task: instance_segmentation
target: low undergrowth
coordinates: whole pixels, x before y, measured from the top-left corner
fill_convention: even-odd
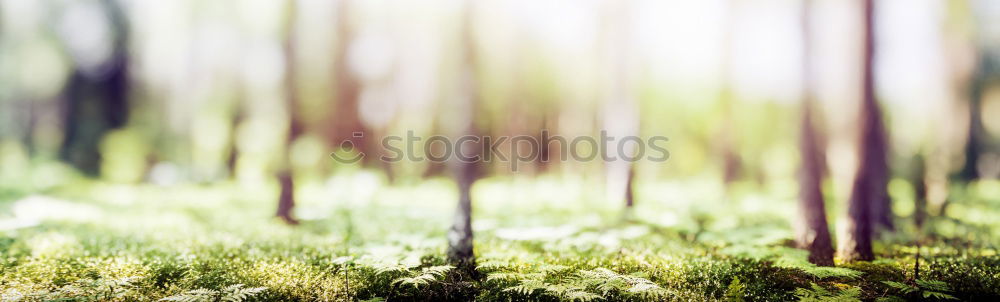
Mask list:
[[[806,262],[805,252],[790,248],[791,229],[773,212],[748,213],[704,206],[647,210],[623,221],[616,210],[588,207],[515,207],[515,212],[503,212],[486,205],[476,215],[476,272],[460,272],[446,261],[444,235],[451,209],[449,194],[434,195],[438,203],[397,203],[382,201],[323,209],[303,203],[304,210],[326,213],[289,228],[271,217],[270,201],[251,196],[218,194],[233,188],[186,188],[164,195],[164,189],[127,187],[112,189],[98,186],[54,192],[51,197],[7,196],[0,217],[12,221],[30,216],[32,207],[42,209],[34,221],[21,221],[0,232],[0,293],[3,301],[393,301],[889,301],[1000,300],[1000,256],[983,236],[974,244],[952,235],[928,239],[921,251],[920,276],[915,276],[915,248],[905,236],[881,240],[876,250],[880,258],[873,262],[841,263],[835,268],[817,267]],[[127,190],[140,201],[122,203],[106,193]],[[675,212],[674,218],[644,214]],[[420,194],[394,194],[389,199]]]

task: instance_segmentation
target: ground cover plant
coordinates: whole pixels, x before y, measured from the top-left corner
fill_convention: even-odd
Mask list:
[[[924,240],[920,276],[914,276],[916,249],[912,238],[890,238],[876,248],[876,261],[840,264],[836,267],[818,267],[806,261],[807,252],[791,247],[792,230],[782,217],[782,206],[746,212],[722,201],[710,202],[712,190],[664,197],[674,202],[650,203],[630,218],[622,219],[619,212],[594,200],[570,208],[544,196],[559,196],[543,192],[523,200],[506,201],[517,206],[485,206],[477,212],[477,276],[455,274],[445,255],[444,231],[451,193],[446,182],[431,182],[396,188],[383,187],[365,203],[320,208],[322,196],[303,197],[315,201],[317,217],[293,228],[269,218],[267,188],[235,190],[234,185],[177,187],[131,186],[87,182],[41,195],[7,191],[3,205],[18,214],[5,220],[32,219],[33,224],[3,231],[0,287],[4,301],[289,301],[340,301],[346,299],[370,301],[422,300],[541,301],[653,301],[698,300],[743,301],[974,300],[1000,297],[1000,261],[991,242],[998,242],[992,231],[996,224],[955,224],[950,217],[941,217],[932,226],[956,232]],[[536,192],[542,186],[576,187],[586,191],[585,179],[539,179],[540,184],[497,180],[484,182],[476,190],[488,201],[490,191]],[[960,206],[987,212],[1000,201],[994,183],[984,182],[968,189],[973,199]],[[703,222],[678,213],[714,212],[713,217]],[[795,201],[776,188],[773,197],[789,205]],[[653,200],[660,190],[639,190]],[[342,181],[356,181],[364,176],[352,176]],[[685,184],[656,184],[679,187]]]

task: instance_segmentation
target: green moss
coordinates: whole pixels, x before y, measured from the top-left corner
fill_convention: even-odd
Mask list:
[[[874,300],[892,293],[884,281],[907,282],[913,279],[913,249],[903,240],[885,242],[878,261],[842,264],[834,271],[822,271],[804,262],[805,253],[787,247],[791,230],[775,220],[776,214],[741,213],[726,205],[690,205],[639,211],[633,222],[623,223],[608,209],[552,204],[541,209],[530,202],[516,210],[484,204],[475,218],[485,226],[477,230],[476,244],[479,266],[476,276],[456,271],[407,284],[398,280],[419,277],[429,268],[446,265],[444,233],[453,206],[449,202],[412,204],[392,200],[332,210],[327,218],[309,221],[298,227],[288,227],[270,218],[272,206],[267,194],[230,188],[183,188],[129,187],[144,201],[126,205],[105,202],[101,186],[89,188],[73,187],[64,197],[97,208],[100,216],[87,220],[51,220],[34,227],[0,233],[0,294],[7,296],[54,293],[70,299],[109,292],[91,284],[108,284],[131,277],[128,285],[110,292],[119,296],[109,301],[149,301],[202,289],[219,292],[237,285],[241,288],[267,288],[251,297],[250,301],[339,301],[348,296],[358,300],[381,298],[390,301],[558,301],[562,300],[643,301],[689,300],[794,301],[796,289],[811,289],[813,283],[829,291],[859,288],[862,300]],[[954,296],[964,300],[1000,298],[1000,259],[989,246],[949,246],[950,241],[933,241],[924,248],[920,278],[947,282]],[[694,213],[712,213],[715,222],[702,225],[697,237],[685,232],[693,228],[683,218],[668,224],[643,215],[650,213]],[[532,227],[561,232],[559,236],[531,238]],[[516,232],[501,232],[506,227]]]

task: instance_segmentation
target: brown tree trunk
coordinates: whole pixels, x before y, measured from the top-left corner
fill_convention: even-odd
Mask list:
[[[288,113],[289,123],[284,157],[276,177],[280,186],[280,190],[276,215],[288,224],[297,224],[298,220],[294,218],[293,211],[295,205],[294,184],[294,175],[291,159],[291,146],[303,131],[303,125],[299,114],[297,86],[295,50],[296,36],[294,24],[297,0],[290,0],[286,3],[288,11],[286,29],[286,38],[284,42],[285,62],[286,68],[284,82],[286,109]]]
[[[969,124],[967,134],[967,140],[964,151],[965,161],[957,176],[960,180],[969,181],[975,180],[980,178],[978,167],[978,160],[982,151],[984,143],[985,130],[981,114],[983,94],[986,87],[987,72],[991,69],[989,56],[984,54],[979,54],[974,73],[971,80],[971,84],[969,88],[968,112],[969,116]]]
[[[745,168],[736,142],[734,121],[735,117],[733,110],[735,98],[733,91],[732,75],[732,58],[734,51],[732,46],[736,23],[736,15],[739,9],[738,5],[742,5],[737,1],[729,1],[726,10],[727,16],[724,26],[723,49],[723,55],[720,67],[720,74],[722,78],[718,98],[722,110],[723,122],[721,130],[717,133],[721,146],[720,154],[723,167],[723,181],[728,190],[731,184],[741,178]]]
[[[340,0],[337,18],[336,45],[336,57],[334,70],[335,102],[336,106],[331,106],[332,111],[327,131],[329,140],[337,147],[349,147],[369,155],[374,154],[369,152],[369,138],[371,134],[360,119],[358,110],[359,106],[360,83],[350,70],[349,61],[349,49],[353,36],[351,28],[350,15],[351,7],[350,0]],[[374,157],[370,156],[365,159],[367,160]]]
[[[922,229],[927,217],[927,207],[928,203],[927,198],[926,171],[926,161],[923,155],[919,153],[912,158],[912,165],[913,169],[910,178],[914,191],[914,222],[918,230]]]
[[[247,117],[243,105],[244,100],[243,91],[241,87],[240,89],[236,89],[238,92],[232,108],[232,117],[230,125],[229,148],[229,152],[226,158],[226,168],[229,178],[236,179],[237,165],[240,155],[240,151],[238,145],[238,134],[239,127]]]
[[[629,164],[628,171],[628,175],[626,180],[625,203],[625,208],[629,209],[633,208],[635,203],[634,200],[634,188],[635,168],[635,164]]]
[[[862,122],[861,126],[870,128],[863,135],[862,148],[866,149],[870,156],[871,161],[861,167],[870,170],[871,178],[870,184],[871,186],[870,197],[872,208],[871,216],[874,226],[873,231],[893,231],[894,227],[891,206],[891,199],[888,193],[888,184],[891,176],[888,164],[889,156],[888,138],[882,111],[876,98],[875,91],[874,67],[875,11],[874,0],[866,0],[865,25],[866,37],[864,77],[864,105],[862,117],[870,121],[869,123]]]
[[[842,258],[848,261],[860,260],[869,261],[874,259],[872,248],[872,239],[876,226],[892,227],[888,220],[889,214],[887,188],[888,173],[886,136],[879,106],[876,102],[874,92],[873,56],[874,52],[874,14],[873,0],[864,0],[864,9],[863,97],[859,114],[859,127],[860,131],[858,139],[859,157],[858,167],[849,201],[847,238],[841,248]]]
[[[475,276],[475,257],[472,224],[471,220],[472,206],[471,187],[479,175],[477,162],[460,160],[452,157],[449,162],[453,175],[459,191],[459,197],[452,225],[447,235],[448,243],[447,257],[460,271]],[[467,0],[465,4],[461,37],[461,44],[462,68],[458,98],[455,113],[459,116],[453,116],[464,135],[478,135],[479,132],[473,120],[478,108],[478,84],[475,74],[476,60],[472,32],[473,0]],[[482,155],[482,149],[480,144],[467,143],[456,149],[456,155],[463,155],[466,159]]]
[[[823,170],[825,159],[818,143],[813,121],[814,86],[812,68],[811,27],[809,23],[812,9],[811,0],[804,0],[802,8],[803,70],[803,99],[799,146],[801,158],[799,181],[800,188],[799,197],[799,206],[803,221],[798,240],[800,247],[809,251],[809,261],[819,266],[833,266],[834,249],[828,225],[822,188]]]
[[[832,266],[834,250],[828,225],[822,188],[822,173],[819,163],[823,161],[819,154],[812,123],[810,101],[807,99],[803,107],[800,141],[801,166],[799,178],[800,190],[799,194],[800,210],[804,221],[804,227],[799,235],[799,245],[809,251],[809,262],[823,266]]]

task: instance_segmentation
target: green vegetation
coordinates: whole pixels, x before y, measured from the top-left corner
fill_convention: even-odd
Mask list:
[[[1,195],[5,229],[0,234],[0,293],[5,301],[290,301],[342,301],[345,297],[369,301],[443,300],[518,301],[640,301],[693,300],[762,301],[952,300],[1000,298],[1000,257],[996,253],[998,220],[974,218],[1000,216],[1000,182],[983,181],[953,191],[965,198],[955,202],[946,216],[931,218],[926,233],[919,278],[914,278],[915,239],[900,233],[879,240],[877,261],[842,264],[835,268],[817,267],[806,262],[806,252],[792,248],[789,209],[794,209],[794,191],[786,188],[754,188],[768,196],[736,193],[738,203],[715,197],[715,188],[704,183],[642,183],[636,188],[642,201],[629,218],[623,220],[617,205],[603,204],[587,179],[539,177],[533,180],[489,178],[475,184],[477,276],[459,273],[447,263],[445,235],[454,198],[453,184],[440,178],[407,185],[388,186],[371,174],[360,172],[338,176],[330,184],[303,183],[300,210],[302,225],[291,227],[272,217],[276,187],[227,184],[171,186],[121,185],[81,180],[43,190],[45,195],[27,195],[28,190],[6,188]],[[368,196],[366,200],[331,200],[324,188],[354,187],[353,196]],[[768,207],[756,207],[753,200],[767,200]],[[905,218],[898,218],[900,227],[909,225]],[[14,226],[8,222],[33,220]]]

